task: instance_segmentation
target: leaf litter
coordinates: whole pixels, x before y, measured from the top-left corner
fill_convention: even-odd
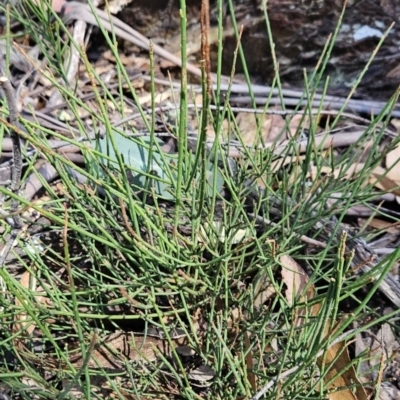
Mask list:
[[[239,163],[247,164],[246,155],[255,148],[272,148],[275,153],[294,140],[307,143],[312,139],[307,136],[312,126],[317,126],[315,148],[319,155],[335,162],[340,167],[330,167],[310,164],[305,178],[309,179],[311,187],[321,179],[321,173],[330,179],[346,181],[355,180],[367,165],[370,170],[369,178],[362,182],[361,187],[370,185],[377,189],[377,195],[366,207],[370,212],[368,219],[359,219],[362,229],[373,233],[377,228],[381,231],[380,244],[388,233],[395,236],[384,245],[387,252],[397,247],[398,231],[391,232],[384,226],[376,227],[382,200],[389,215],[398,215],[385,203],[398,202],[400,181],[399,146],[383,143],[379,151],[386,155],[372,169],[365,162],[367,143],[359,144],[353,133],[366,130],[366,124],[344,117],[331,133],[330,120],[335,114],[328,110],[316,110],[311,120],[306,110],[291,114],[276,108],[248,112],[236,112],[235,121],[223,120],[225,132],[215,132],[211,126],[207,137],[208,143],[212,147],[218,136],[237,152]],[[68,139],[73,137],[73,128],[77,129],[83,124],[89,136],[97,131],[92,115],[102,113],[99,104],[94,100],[92,83],[83,65],[78,68],[72,77],[84,106],[71,112],[61,98],[54,102],[56,90],[38,65],[38,59],[31,50],[23,59],[31,60],[28,64],[39,74],[27,92],[25,83],[21,81],[20,107],[26,120],[58,133]],[[156,361],[159,353],[171,354],[164,346],[172,344],[163,336],[146,336],[145,329],[137,342],[134,332],[115,332],[95,340],[92,352],[88,354],[87,366],[94,368],[119,368],[126,362],[137,361],[137,354],[150,353],[140,361]],[[326,353],[318,359],[319,371],[328,371],[323,378],[330,399],[367,399],[366,392],[359,385],[354,391],[347,388],[361,381],[351,365],[346,342],[342,341],[328,348]],[[56,238],[51,229],[47,233],[46,251],[53,254],[44,258],[53,271],[52,281],[44,282],[40,290],[32,288],[32,281],[36,284],[38,271],[25,270],[27,264],[19,263],[19,258],[9,257],[8,266],[18,277],[22,288],[40,292],[36,301],[49,309],[55,308],[55,304],[50,295],[54,288],[65,295],[70,289],[65,283],[67,274],[62,262],[57,259]],[[317,303],[311,306],[296,308],[297,301],[309,303],[316,297],[314,285],[308,283],[308,274],[290,256],[282,255],[280,259],[282,279],[286,289],[285,298],[296,310],[291,326],[302,330],[303,318],[316,317],[321,306]],[[370,365],[364,367],[365,374],[362,379],[366,382],[377,381],[376,367],[384,364],[382,357],[393,362],[386,369],[395,369],[399,343],[388,331],[389,324],[384,324],[376,334],[368,332],[363,334],[375,338],[368,344],[367,339],[361,340],[361,333],[356,336],[358,353],[367,352],[371,358]],[[211,379],[217,373],[200,359],[199,353],[207,352],[207,336],[211,328],[207,322],[199,324],[191,322],[193,330],[175,340],[173,333],[173,321],[170,334],[173,342],[182,340],[196,351],[196,355],[189,352],[187,357],[192,359],[186,366],[189,378],[199,381]],[[234,296],[239,297],[242,292],[255,288],[255,300],[252,306],[258,310],[271,307],[281,288],[278,281],[263,271],[261,275],[235,282]],[[130,96],[123,96],[123,107],[115,107],[115,101],[108,100],[105,104],[112,126],[134,131],[139,135],[147,135],[147,126],[141,118],[129,118],[139,113]],[[236,226],[223,226],[220,221],[210,221],[210,225],[201,225],[201,245],[212,253],[215,241],[210,237],[211,223],[218,227],[216,237],[221,244],[229,237],[239,249],[252,245],[252,232]],[[147,81],[143,78],[142,71],[149,68],[147,57],[125,54],[121,54],[123,63],[141,104],[148,105],[152,102]],[[157,96],[156,127],[162,141],[164,136],[176,140],[171,125],[175,118],[173,107],[167,101],[176,98],[177,92],[160,84]],[[107,84],[112,96],[119,99],[118,84],[118,72],[114,65],[114,58],[105,50],[93,65],[94,70]],[[271,172],[278,174],[285,167],[290,167],[300,175],[307,159],[302,154],[305,150],[300,145],[290,153],[282,151]],[[105,289],[102,294],[109,299],[107,305],[112,312],[133,314],[142,312],[149,294],[145,291],[139,296],[140,302],[131,304],[128,308],[119,306],[116,292],[112,289]],[[43,355],[22,349],[20,355],[36,365],[49,369],[59,368],[59,361],[43,349]],[[39,338],[43,335],[42,328],[35,322],[26,322],[27,314],[23,310],[12,332],[23,331],[25,335]],[[235,339],[226,343],[233,355],[245,351],[248,355],[263,348],[258,338],[254,338],[249,330],[244,330],[244,335],[247,339],[244,349],[235,349]],[[75,368],[81,368],[87,355],[79,353],[79,344],[75,341],[59,341],[59,346],[67,346],[71,351],[68,362]],[[71,152],[64,151],[66,144],[55,141],[52,146],[59,155],[72,159],[74,154],[81,156],[76,165],[86,165],[84,146],[75,146]],[[46,175],[53,188],[56,175],[48,173],[45,166],[41,181],[26,198],[40,200],[46,186]],[[321,340],[335,333],[335,322],[327,319],[322,327]],[[246,323],[248,315],[233,307],[231,311],[237,324]],[[263,347],[268,352],[282,354],[282,347],[273,341]],[[344,134],[349,141],[345,146],[335,147],[335,137]],[[260,388],[255,375],[249,372],[248,379],[254,392]],[[81,257],[86,252],[82,246],[74,243],[74,257]],[[190,132],[197,132],[199,126],[193,112],[189,128]],[[265,190],[267,178],[260,173],[258,190]],[[251,357],[246,357],[246,365],[249,370],[253,369],[255,360]],[[394,118],[388,136],[396,137],[396,122]],[[15,297],[15,306],[22,310],[26,302]],[[83,303],[78,307],[81,313],[89,312],[91,308]],[[91,273],[87,260],[80,265],[86,273]],[[234,337],[240,333],[227,322],[231,333]],[[16,60],[14,66],[23,73],[27,71]],[[222,297],[220,307],[215,309],[222,314],[225,306]],[[372,241],[367,245],[379,251],[379,243],[377,239],[376,247]],[[164,79],[161,69],[154,72],[160,80]],[[139,368],[157,370],[157,365],[145,366]],[[25,383],[29,386],[41,386],[37,381]],[[343,167],[344,156],[353,160]],[[11,167],[6,160],[3,167],[5,171]],[[182,236],[181,243],[184,247],[188,239]],[[72,381],[66,380],[63,384],[64,388],[70,385]],[[149,242],[154,239],[150,233],[146,232]],[[113,2],[117,11],[123,5]],[[33,251],[30,262],[34,261],[37,256]],[[90,183],[77,180],[83,187]],[[89,344],[94,336],[85,338]],[[45,221],[44,226],[50,227],[50,221]],[[169,303],[168,308],[174,310],[174,305]],[[383,221],[392,225],[394,217],[389,221]],[[195,320],[199,317],[194,314],[190,316]],[[396,390],[390,386],[386,392]],[[3,160],[11,155],[4,153]],[[257,343],[252,349],[252,339]],[[34,156],[43,157],[37,151]],[[318,238],[326,243],[326,237]],[[336,206],[339,214],[343,209]],[[48,317],[47,323],[55,321]],[[100,93],[105,89],[98,86]],[[162,110],[165,105],[170,111]],[[276,257],[273,250],[270,257]],[[190,275],[184,279],[194,279]],[[376,126],[378,136],[380,127]],[[353,229],[349,223],[348,230]]]

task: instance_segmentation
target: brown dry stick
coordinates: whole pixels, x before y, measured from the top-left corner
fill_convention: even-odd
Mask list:
[[[150,40],[122,21],[106,12],[95,7],[73,1],[68,3],[66,0],[53,0],[52,6],[54,11],[63,15],[66,22],[76,20],[80,20],[90,24],[98,26],[99,19],[104,28],[109,31],[114,33],[121,38],[130,42],[144,49],[149,49],[150,45]],[[386,102],[369,101],[349,99],[333,96],[323,96],[315,93],[312,103],[313,107],[319,107],[322,100],[324,103],[325,107],[336,110],[340,110],[345,104],[348,109],[358,113],[377,114],[386,106]],[[248,85],[244,83],[237,83],[231,87],[231,78],[223,76],[221,78],[224,83],[220,86],[223,90],[226,88],[230,90],[232,94],[248,94],[250,89]],[[171,53],[159,45],[152,43],[154,53],[172,63],[181,67],[181,58]],[[254,95],[259,95],[266,96],[259,99],[259,104],[265,104],[270,93],[276,94],[277,90],[267,86],[255,85],[251,85],[251,90]],[[304,95],[302,91],[286,90],[284,88],[280,94],[285,96],[284,100],[287,105],[297,105],[299,99],[303,99]],[[201,78],[201,70],[197,67],[187,62],[186,67],[187,71]],[[400,110],[394,108],[391,112],[393,117],[400,117]],[[216,77],[212,75],[213,82],[216,83]],[[250,99],[244,99],[247,103]],[[92,13],[95,12],[96,16]]]
[[[141,333],[137,334],[120,332],[116,332],[102,339],[100,343],[96,344],[88,363],[88,367],[93,368],[105,368],[116,369],[121,368],[126,360],[135,361],[142,361],[151,362],[156,360],[159,354],[169,355],[172,351],[168,340],[161,337],[149,336]],[[171,339],[172,346],[177,347],[187,345],[188,341],[185,336],[179,336],[175,338],[173,336]],[[80,368],[86,355],[79,354],[71,356],[70,361],[73,366]]]

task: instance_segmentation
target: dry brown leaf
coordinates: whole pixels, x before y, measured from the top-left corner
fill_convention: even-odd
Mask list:
[[[281,272],[282,278],[287,288],[285,295],[290,305],[293,305],[295,300],[300,298],[303,294],[309,280],[308,276],[300,265],[291,257],[287,255],[282,255],[280,258],[283,267]]]
[[[96,344],[87,365],[91,368],[109,368],[111,369],[120,368],[126,360],[146,361],[150,362],[156,360],[159,353],[164,354],[170,354],[172,350],[169,346],[169,342],[165,339],[155,337],[122,332],[115,332],[101,340],[101,343]],[[76,367],[82,366],[84,357],[79,353],[70,354],[70,362]],[[187,345],[188,342],[185,336],[170,340],[174,347],[178,347],[182,345]],[[81,347],[76,342],[76,349]]]
[[[384,382],[380,388],[379,399],[380,400],[396,400],[400,399],[400,390],[390,382]]]
[[[259,145],[257,144],[272,142],[278,139],[283,140],[287,139],[286,134],[284,130],[286,123],[282,116],[274,114],[258,115],[257,116],[260,126],[260,134],[261,138],[257,135],[258,127],[257,129],[256,115],[249,113],[237,113],[236,119],[241,137],[245,145],[250,146]]]
[[[320,368],[329,369],[328,373],[324,377],[325,382],[333,380],[329,386],[329,390],[334,392],[328,394],[328,400],[368,400],[368,397],[363,387],[357,387],[354,394],[351,389],[337,390],[336,389],[344,387],[348,387],[355,384],[360,383],[353,367],[348,368],[351,362],[349,357],[345,342],[340,342],[330,347],[325,354],[318,359],[318,364]],[[325,331],[325,337],[332,334],[334,332]]]
[[[195,380],[202,383],[203,387],[207,382],[211,380],[215,377],[216,373],[213,369],[208,366],[203,364],[193,369],[188,373],[188,377],[191,379]]]
[[[394,118],[389,122],[396,128],[398,134],[400,131],[400,119]]]
[[[297,299],[301,301],[314,298],[315,292],[313,285],[308,285],[309,280],[308,276],[301,266],[291,257],[286,255],[281,255],[280,260],[283,268],[281,272],[282,278],[287,288],[285,295],[290,305],[293,305],[295,300]],[[295,326],[301,326],[303,323],[303,317],[311,312],[305,308],[297,308],[295,311]],[[316,315],[320,307],[318,304],[312,308],[312,315]]]
[[[400,160],[400,146],[397,146],[396,148],[389,152],[386,156],[386,164],[387,168],[391,168],[391,166],[397,167],[396,166],[397,163],[397,166]]]
[[[371,369],[377,367],[380,363],[382,356],[386,359],[391,357],[394,349],[395,352],[398,347],[398,344],[390,326],[388,323],[382,325],[381,329],[378,332],[373,339],[370,349],[368,360],[368,363]]]
[[[116,73],[114,64],[108,63],[107,64],[103,64],[97,65],[95,67],[96,74],[100,76],[104,74],[114,73],[114,74]]]
[[[35,323],[31,321],[27,322],[27,319],[31,319],[26,312],[22,312],[15,315],[15,321],[20,321],[14,323],[13,328],[13,332],[16,333],[20,331],[24,330],[24,334],[31,335],[35,328]],[[35,291],[37,282],[35,277],[31,275],[29,271],[27,271],[22,274],[20,281],[20,285],[25,289]],[[23,304],[16,296],[15,301],[15,305],[18,307],[23,307]]]
[[[364,226],[367,222],[369,227],[380,230],[385,230],[385,232],[392,234],[398,234],[400,231],[400,224],[382,220],[378,218],[366,219],[359,218],[358,220],[359,226]]]
[[[204,310],[203,309],[199,307],[200,308],[195,309],[193,314],[192,317],[192,322],[193,328],[195,332],[204,332],[207,328],[207,323],[204,318],[203,312]]]
[[[295,114],[291,119],[288,126],[290,134],[291,137],[295,137],[296,134],[300,131],[304,129],[309,129],[310,125],[310,120],[308,116],[304,116],[301,114]]]
[[[111,0],[106,3],[108,5],[108,9],[111,14],[116,14],[120,12],[126,5],[130,4],[133,0]]]
[[[391,325],[388,323],[384,323],[378,332],[373,335],[370,335],[360,339],[356,348],[356,355],[363,351],[368,351],[368,359],[364,360],[360,367],[367,382],[377,379],[376,371],[379,371],[378,378],[381,377],[384,369],[390,369],[397,364],[396,359],[400,346],[393,333]]]
[[[157,95],[153,97],[151,93],[140,96],[138,100],[141,105],[148,103],[152,100],[153,99],[153,100],[155,104],[159,105],[170,98],[172,96],[172,92],[169,90],[163,92],[157,93]]]
[[[306,156],[290,155],[286,156],[288,157],[278,159],[271,162],[271,167],[270,167],[268,172],[277,172],[287,165],[292,164],[293,167],[297,167],[302,165],[303,161],[307,158]],[[290,179],[296,180],[295,173],[291,174]],[[299,168],[299,173],[303,173],[303,168],[301,168],[300,170]]]
[[[377,166],[373,171],[370,177],[369,182],[375,186],[383,191],[388,193],[392,193],[396,195],[400,195],[400,189],[397,187],[400,186],[400,170],[396,176],[395,167],[388,173],[383,167]]]
[[[318,358],[318,364],[321,369],[330,369],[324,378],[324,382],[331,382],[327,388],[330,392],[328,395],[329,400],[368,400],[365,390],[361,387],[357,387],[354,394],[351,389],[347,389],[336,391],[337,388],[350,387],[359,382],[358,378],[353,367],[349,368],[351,362],[347,351],[345,342],[341,342],[332,346],[326,351],[324,355]],[[313,299],[315,292],[313,285],[309,285],[309,279],[307,275],[300,265],[292,258],[286,255],[283,255],[279,258],[282,265],[282,278],[287,287],[285,295],[289,303],[292,304],[296,298],[301,300],[301,296],[306,296],[306,299]],[[302,321],[301,316],[307,313],[316,316],[321,308],[321,304],[316,304],[308,310],[305,308],[296,313],[296,317],[295,321],[296,326],[302,326]],[[330,329],[331,321],[328,320],[324,329],[324,339],[335,332]]]
[[[375,167],[371,174],[369,176],[368,183],[385,192],[400,195],[400,189],[398,188],[400,185],[400,163],[389,171],[379,166]],[[341,176],[341,179],[352,179],[365,167],[365,163],[355,163],[346,170],[345,174],[339,169],[332,170],[330,167],[324,167],[318,168],[314,166],[311,166],[309,175],[314,181],[322,173],[330,174],[337,179]],[[392,155],[389,160],[393,161],[396,155]]]
[[[246,330],[246,332],[244,332],[245,346],[244,350],[246,354],[245,356],[247,371],[247,377],[250,384],[254,392],[258,391],[257,390],[256,379],[256,375],[252,372],[254,367],[253,358],[252,354],[250,350],[251,345],[250,344],[249,334]]]
[[[238,329],[239,325],[244,319],[241,309],[236,307],[236,308],[233,309],[230,314],[231,315],[227,320],[227,326],[230,328]]]
[[[203,97],[201,93],[196,93],[194,97],[193,102],[195,105],[202,106],[203,102]],[[225,122],[227,122],[227,120],[222,121]]]
[[[397,65],[389,71],[386,75],[387,78],[398,78],[400,75],[400,65]]]
[[[256,309],[260,309],[262,305],[274,295],[276,294],[276,290],[269,277],[266,269],[262,269],[255,277],[253,280],[254,301],[253,304]]]
[[[353,179],[365,166],[365,164],[361,163],[356,163],[352,165],[345,171],[344,175],[342,170],[340,169],[336,169],[332,171],[333,170],[329,167],[325,166],[318,168],[314,166],[311,167],[310,174],[313,180],[317,179],[320,173],[324,173],[329,174],[338,179],[340,175],[342,179]]]
[[[228,121],[229,120],[224,119],[222,123],[222,128],[220,133],[219,134],[219,140],[222,142],[228,140],[229,137],[232,129]],[[210,142],[214,142],[216,135],[214,128],[212,124],[209,124],[206,131],[207,141]],[[195,100],[198,101],[198,99]]]
[[[279,144],[279,143],[287,138],[288,134],[292,137],[298,132],[302,116],[298,115],[293,116],[288,125],[283,117],[277,114],[267,114],[263,115],[243,112],[236,115],[236,120],[239,130],[240,137],[244,144],[248,146],[255,146],[261,143],[271,143],[275,141]],[[226,120],[224,120],[221,135],[224,141],[228,138],[233,130],[233,125]],[[211,141],[215,140],[215,134],[213,126],[211,124],[207,130],[207,140]],[[307,116],[302,123],[302,128],[305,128],[309,126],[309,120]],[[195,97],[195,104],[201,104],[201,97]],[[257,117],[260,125],[260,137],[257,133],[258,129],[256,119]],[[290,162],[293,163],[293,156],[285,161],[285,165]]]
[[[136,56],[128,56],[121,53],[119,56],[119,58],[123,65],[145,70],[149,69],[150,67],[150,63],[148,58]],[[106,60],[111,62],[114,64],[116,63],[116,59],[112,52],[109,50],[102,52],[102,57]]]

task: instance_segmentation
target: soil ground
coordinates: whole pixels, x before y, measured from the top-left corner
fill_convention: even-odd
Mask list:
[[[397,27],[400,11],[400,1],[350,0],[326,70],[326,75],[330,76],[330,90],[339,95],[345,95],[367,62],[385,32],[393,22],[395,23],[359,86],[356,96],[378,100],[385,100],[393,94],[400,82],[399,51],[400,33]],[[317,64],[329,35],[333,33],[338,22],[342,8],[342,1],[336,0],[310,1],[294,1],[269,0],[268,11],[274,43],[282,81],[289,86],[303,87],[304,68],[310,73]],[[242,0],[234,2],[238,25],[244,24],[242,42],[246,57],[247,66],[254,82],[270,84],[274,75],[274,71],[268,35],[261,5],[261,0]],[[148,37],[165,44],[168,49],[169,44],[179,32],[179,20],[178,1],[134,0],[117,16]],[[189,41],[200,41],[197,33],[191,36],[190,32],[196,30],[199,24],[200,0],[188,0],[187,5],[189,32]],[[228,33],[224,42],[224,74],[230,74],[233,52],[236,45],[236,38]],[[228,6],[225,1],[224,15],[226,31],[231,26]],[[212,8],[211,24],[217,25],[216,1],[212,1]],[[239,62],[235,71],[240,74],[243,69]]]

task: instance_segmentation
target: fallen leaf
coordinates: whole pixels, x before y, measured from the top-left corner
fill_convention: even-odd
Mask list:
[[[281,255],[280,260],[283,267],[281,271],[282,278],[287,288],[285,295],[290,305],[293,305],[296,299],[298,299],[302,296],[304,291],[307,286],[309,279],[307,275],[301,266],[291,257],[287,255]]]
[[[206,365],[200,365],[199,367],[195,369],[188,373],[188,377],[191,379],[196,380],[203,383],[203,384],[208,381],[212,379],[216,374],[216,372]]]
[[[390,382],[383,382],[382,386],[380,387],[379,400],[396,400],[400,399],[400,390]]]
[[[22,312],[15,315],[15,322],[13,326],[13,333],[23,331],[24,335],[30,336],[35,329],[36,325],[31,319],[26,311],[22,311]],[[20,286],[28,291],[35,292],[36,290],[37,282],[36,277],[31,275],[29,271],[25,271],[22,275],[20,281]],[[15,299],[15,306],[19,307],[23,307],[29,300],[20,301],[17,296]],[[41,302],[42,298],[40,295],[34,298],[40,302]]]
[[[265,268],[257,274],[253,280],[254,302],[254,306],[256,309],[260,309],[262,305],[274,295],[277,293],[271,281]]]
[[[107,6],[110,13],[112,14],[116,14],[120,12],[126,5],[130,4],[133,0],[111,0],[105,4],[107,5]]]
[[[273,114],[258,115],[250,113],[237,113],[236,119],[239,130],[238,134],[245,145],[250,146],[254,146],[263,143],[273,142],[278,139],[282,140],[287,139],[285,131],[286,122],[281,115]],[[258,118],[259,129],[258,127],[256,118]]]
[[[371,228],[372,228],[380,230],[385,230],[386,233],[395,234],[399,234],[400,230],[400,223],[398,222],[394,223],[387,221],[382,220],[378,218],[366,219],[361,219],[361,218],[357,221],[359,222],[359,226],[365,226],[366,223]]]
[[[228,236],[228,242],[234,244],[238,244],[251,237],[252,237],[252,233],[250,229],[239,229],[230,231],[227,233],[223,222],[219,221],[213,221],[210,223],[204,223],[200,228],[199,241],[202,243],[214,242],[216,238],[222,243],[226,242]]]
[[[135,334],[132,332],[115,332],[100,340],[95,346],[87,365],[91,368],[108,368],[112,369],[119,368],[127,361],[145,361],[149,362],[157,360],[158,354],[170,354],[172,350],[169,345],[169,341],[160,337],[147,336],[143,334]],[[81,367],[85,358],[79,351],[80,347],[80,343],[75,343],[70,347],[77,349],[69,354],[69,360],[74,367]],[[180,337],[175,339],[171,339],[171,343],[175,347],[188,344],[187,337]]]
[[[360,383],[353,367],[348,368],[351,363],[351,361],[348,354],[347,347],[345,342],[340,342],[330,347],[323,356],[319,357],[317,362],[320,368],[328,371],[324,377],[324,381],[327,382],[331,381],[328,388],[330,392],[328,395],[328,400],[368,400],[368,397],[363,387],[357,386],[355,389],[355,394],[351,389],[347,388],[355,384],[360,384]],[[334,332],[325,331],[325,337],[332,334]],[[345,388],[346,389],[338,390],[336,389]]]
[[[388,172],[387,176],[395,181],[399,183],[400,181],[400,145],[398,145],[391,151],[386,155],[386,165],[387,169],[391,169]]]
[[[256,375],[252,372],[254,367],[253,358],[251,351],[250,339],[249,338],[249,334],[246,330],[246,332],[244,332],[244,342],[245,340],[244,346],[245,356],[247,371],[247,377],[250,384],[254,392],[258,391],[257,390],[256,379]]]
[[[310,120],[308,116],[305,116],[301,114],[295,114],[290,120],[288,128],[290,133],[290,137],[295,137],[298,132],[305,129],[309,129],[310,127]]]
[[[396,168],[393,168],[391,171],[387,172],[387,170],[379,166],[377,166],[373,171],[370,177],[369,182],[375,186],[383,191],[388,193],[392,193],[396,195],[400,195],[400,188],[399,190],[400,182],[400,171],[396,172]]]
[[[394,118],[389,122],[396,128],[398,134],[400,131],[400,119]]]
[[[355,393],[349,388],[360,383],[353,367],[348,367],[351,363],[347,350],[347,346],[345,342],[340,342],[328,348],[324,354],[316,360],[320,370],[328,371],[324,376],[324,382],[329,382],[327,387],[329,400],[369,400],[363,387],[358,386],[354,389]],[[282,267],[282,278],[287,287],[285,295],[287,300],[290,304],[294,304],[295,300],[299,301],[310,300],[315,296],[315,289],[313,285],[310,285],[308,276],[300,265],[294,259],[287,255],[281,255],[280,260]],[[317,315],[321,308],[321,304],[316,304],[310,307],[305,307],[298,311],[296,310],[294,325],[299,326],[303,324],[303,315]],[[335,329],[331,330],[331,321],[328,319],[324,328],[324,334],[322,340],[330,336],[334,333]],[[336,390],[341,388],[345,388],[342,390]]]

